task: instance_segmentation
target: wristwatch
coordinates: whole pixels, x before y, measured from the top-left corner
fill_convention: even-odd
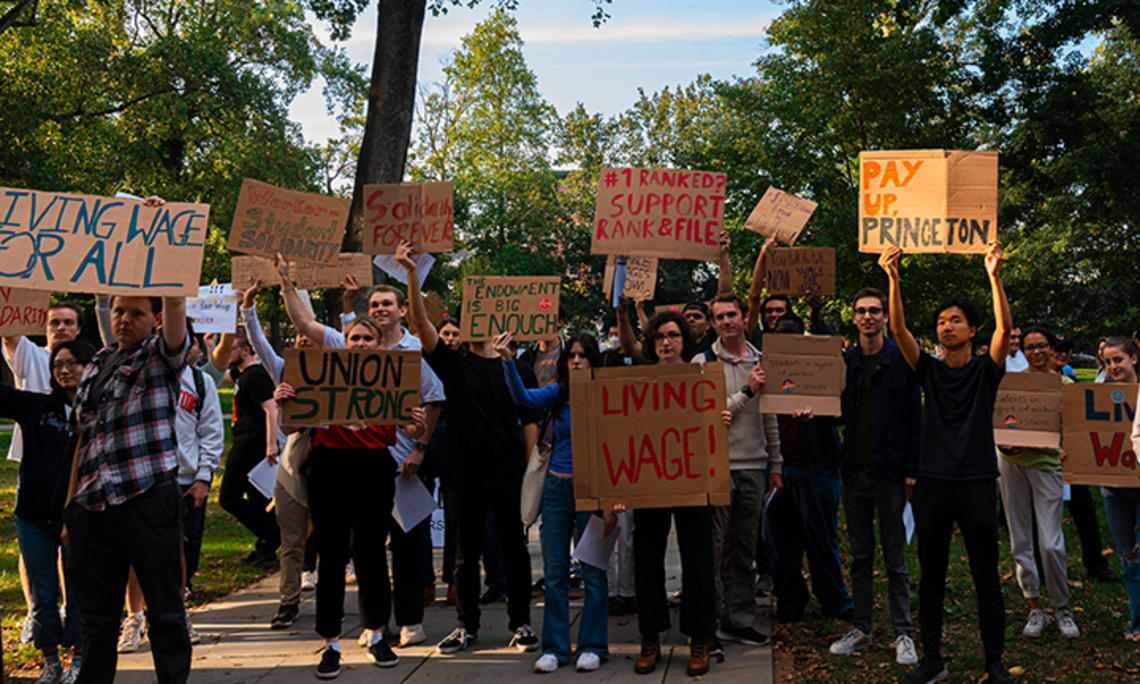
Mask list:
[[[422,451],[426,451],[428,444],[421,440],[416,440],[414,443],[414,448],[418,449]]]
[[[749,398],[756,396],[754,392],[750,386],[746,384],[742,389],[741,392]]]

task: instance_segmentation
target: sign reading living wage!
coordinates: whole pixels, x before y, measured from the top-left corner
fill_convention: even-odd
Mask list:
[[[333,263],[340,251],[349,212],[350,199],[284,189],[246,177],[242,184],[229,235],[227,246],[230,250],[273,257],[279,251],[288,261],[302,261],[316,263]]]
[[[998,153],[993,151],[905,150],[901,151],[864,151],[860,153],[859,242],[861,252],[882,252],[894,244],[906,252],[984,253],[988,243],[997,238],[997,217]]]
[[[306,425],[406,424],[412,422],[412,409],[420,405],[419,394],[421,354],[416,351],[326,349],[285,349],[282,381],[293,386],[297,396],[282,405],[281,418],[283,424]]]
[[[1067,456],[1063,462],[1063,481],[1068,484],[1081,484],[1128,487],[1140,487],[1140,473],[1137,468],[1137,459],[1131,435],[1139,385],[1118,383],[1077,383],[1062,386],[1062,444]]]
[[[144,296],[192,296],[197,293],[210,205],[173,202],[151,208],[139,200],[0,188],[0,279],[0,285],[37,290]]]
[[[447,252],[453,250],[453,185],[451,181],[366,185],[364,189],[364,205],[363,252],[371,254],[393,254],[402,239],[412,243],[418,252]]]
[[[723,226],[726,174],[674,169],[617,168],[603,167],[599,179],[591,253],[705,260],[717,260],[719,256],[719,233]]]
[[[369,255],[361,253],[341,253],[333,264],[315,264],[307,262],[295,262],[290,264],[290,274],[297,288],[326,288],[343,286],[346,275],[354,275],[363,288],[371,287],[372,281],[372,265]],[[231,279],[235,287],[241,289],[253,284],[257,279],[261,279],[264,285],[269,286],[279,284],[280,280],[274,261],[262,258],[247,256],[234,256],[231,260]]]
[[[556,276],[531,277],[527,276],[467,276],[464,282],[460,322],[461,326],[460,339],[464,341],[484,341],[509,330],[516,341],[532,341],[552,338],[558,335],[558,317],[560,286],[560,278]]]
[[[995,400],[993,419],[994,440],[996,444],[1004,446],[1035,447],[1058,449],[1061,445],[1062,380],[1059,374],[1028,372],[1006,373],[1002,378]]]
[[[652,300],[654,296],[658,270],[658,259],[654,257],[642,257],[632,256],[626,258],[626,275],[622,294],[634,301],[645,300]],[[611,254],[607,259],[603,280],[605,298],[610,300],[613,288],[615,269],[618,257]]]
[[[790,414],[809,405],[815,415],[841,416],[840,398],[845,382],[845,366],[842,356],[842,338],[838,336],[820,336],[785,334],[764,335],[764,346],[761,364],[765,373],[765,383],[757,399],[759,413]]]
[[[27,290],[8,287],[0,287],[0,336],[37,335],[44,334],[50,300],[50,291]]]
[[[726,405],[725,375],[720,361],[701,364],[656,365],[571,371],[570,390],[575,500],[577,510],[606,510],[618,502],[633,508],[726,505],[730,502],[731,481],[729,470],[727,429],[719,418]]]
[[[229,283],[207,285],[199,287],[198,296],[193,298],[187,298],[186,309],[186,316],[192,320],[195,333],[234,333],[237,329],[237,316],[240,300]]]
[[[817,203],[799,197],[770,186],[756,205],[746,221],[746,227],[763,235],[770,236],[787,245],[793,245],[817,206]]]
[[[768,294],[784,294],[801,295],[809,292],[821,295],[830,295],[835,293],[836,269],[835,250],[831,247],[774,248],[767,256],[765,261],[766,277],[765,283]]]

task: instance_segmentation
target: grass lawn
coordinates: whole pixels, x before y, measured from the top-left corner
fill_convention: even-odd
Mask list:
[[[206,526],[199,569],[192,582],[193,594],[189,600],[191,606],[200,605],[243,587],[266,575],[269,570],[241,565],[240,560],[253,549],[254,538],[217,504],[217,491],[221,475],[220,471],[215,474],[208,504]],[[3,629],[3,661],[6,672],[40,668],[39,651],[28,645],[20,645],[19,638],[26,607],[20,586],[17,565],[18,550],[13,513],[18,469],[17,462],[1,459],[0,464],[0,534],[0,618]],[[223,414],[229,417],[232,403],[232,388],[222,388],[220,392]],[[0,454],[6,454],[11,434],[3,431],[0,435]],[[230,446],[229,420],[226,420],[226,449]]]

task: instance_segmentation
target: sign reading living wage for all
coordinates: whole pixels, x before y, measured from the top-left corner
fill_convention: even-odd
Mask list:
[[[37,335],[44,334],[50,300],[50,291],[29,290],[7,287],[0,287],[0,336]]]
[[[138,200],[4,188],[0,188],[0,285],[37,290],[145,296],[193,296],[197,292],[210,207],[206,204],[172,203],[151,207]]]
[[[574,480],[574,491],[577,510],[605,510],[617,502],[632,508],[726,505],[730,502],[731,478],[729,470],[727,429],[719,417],[727,404],[723,363],[710,362],[702,364],[653,365],[571,371],[570,386]]]
[[[635,301],[653,299],[658,271],[658,259],[654,257],[642,257],[632,256],[626,258],[626,274],[622,294]],[[610,255],[607,259],[603,280],[604,294],[607,299],[611,299],[618,256]]]
[[[1030,372],[1006,373],[1002,378],[995,400],[993,419],[994,440],[996,444],[1003,446],[1036,447],[1058,449],[1061,445],[1062,380],[1060,374]]]
[[[764,235],[773,237],[787,245],[793,245],[817,206],[817,203],[799,197],[770,186],[750,214],[746,222],[746,228]]]
[[[420,405],[419,396],[421,354],[415,351],[326,349],[285,349],[282,381],[294,387],[297,396],[281,405],[282,424],[305,425],[407,424],[412,422],[412,409]]]
[[[765,283],[768,294],[782,294],[801,295],[809,292],[821,295],[830,295],[835,293],[836,269],[835,250],[831,247],[774,248],[767,256],[765,262],[766,278]]]
[[[412,243],[418,252],[447,252],[453,250],[453,185],[451,181],[366,185],[364,189],[364,205],[363,252],[371,254],[393,254],[402,239]]]
[[[717,260],[720,252],[718,241],[723,222],[726,174],[675,169],[617,168],[603,167],[600,174],[591,249],[591,253],[705,260]]]
[[[905,252],[984,253],[988,243],[997,238],[997,151],[904,150],[900,151],[862,151],[859,158],[860,183],[859,198],[859,248],[861,252],[882,252],[895,244]]]
[[[230,250],[271,257],[280,252],[287,260],[317,263],[333,263],[340,251],[349,211],[350,199],[284,189],[246,177],[242,184],[229,234],[227,246]]]
[[[1062,446],[1067,456],[1062,463],[1063,481],[1068,484],[1084,484],[1127,487],[1140,487],[1140,473],[1137,468],[1137,458],[1131,436],[1140,385],[1119,383],[1076,383],[1062,386]]]
[[[845,382],[845,366],[842,356],[842,338],[838,336],[825,336],[782,334],[765,334],[761,365],[765,373],[765,383],[757,399],[759,413],[791,414],[810,405],[815,415],[841,416],[840,398]]]
[[[464,341],[484,341],[504,332],[511,332],[515,341],[532,341],[552,338],[558,335],[558,317],[560,286],[560,278],[556,276],[531,277],[527,276],[467,276],[464,282],[460,323],[460,339]]]
[[[341,253],[333,264],[317,264],[306,262],[290,262],[290,275],[297,288],[327,288],[343,286],[346,275],[354,275],[361,286],[366,288],[372,285],[372,263],[369,255],[361,253]],[[280,280],[274,261],[260,257],[244,256],[234,256],[231,260],[231,279],[236,288],[243,289],[251,285],[258,279],[262,280],[263,285],[270,286],[279,284]]]

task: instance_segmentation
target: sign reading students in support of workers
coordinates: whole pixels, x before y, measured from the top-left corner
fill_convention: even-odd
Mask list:
[[[229,283],[200,286],[197,297],[186,299],[186,316],[192,320],[195,333],[234,333],[237,329],[237,316],[240,300]]]
[[[718,260],[720,251],[719,235],[723,222],[726,174],[675,169],[614,168],[603,167],[599,179],[591,253],[705,260]]]
[[[418,252],[447,252],[453,250],[453,185],[451,181],[366,185],[364,189],[364,252],[371,254],[393,254],[402,239],[412,243]]]
[[[139,200],[0,188],[0,279],[0,285],[38,290],[149,296],[192,296],[197,293],[210,206],[205,204],[172,203],[151,207]]]
[[[997,238],[997,172],[998,152],[991,151],[905,150],[901,151],[864,151],[860,153],[859,242],[861,252],[882,252],[891,246],[898,246],[905,252],[984,253],[988,243]]]
[[[1035,447],[1058,449],[1061,445],[1062,375],[1049,373],[1025,372],[1010,373],[1006,372],[1001,380],[995,400],[993,419],[994,439],[996,444],[1003,446]]]
[[[504,332],[511,332],[515,341],[532,341],[552,338],[558,335],[558,319],[560,280],[557,276],[541,277],[517,276],[498,277],[486,276],[467,276],[464,282],[460,323],[460,339],[464,341],[484,341]]]
[[[801,295],[809,292],[820,295],[830,295],[835,293],[836,265],[834,247],[800,247],[798,248],[780,248],[771,250],[765,259],[766,278],[765,282],[768,294],[782,294]]]
[[[1062,445],[1067,455],[1062,464],[1064,483],[1130,487],[1140,486],[1140,472],[1137,467],[1137,459],[1131,435],[1139,385],[1119,383],[1076,383],[1062,387],[1062,420],[1063,428]]]
[[[632,508],[726,505],[730,502],[731,479],[729,471],[727,429],[720,418],[726,399],[723,364],[717,361],[701,364],[656,365],[571,371],[570,390],[575,500],[577,510],[605,510],[617,502]]]
[[[340,251],[349,211],[350,199],[284,189],[246,177],[242,184],[229,235],[227,247],[235,251],[272,257],[279,252],[288,260],[318,263],[333,263]]]
[[[285,349],[282,381],[291,385],[297,394],[282,406],[281,419],[283,424],[305,425],[406,424],[412,422],[412,409],[420,405],[419,394],[421,354],[413,351],[327,349]]]
[[[0,287],[0,336],[36,335],[43,334],[46,325],[50,295],[48,291],[27,290],[8,287]]]
[[[838,336],[825,336],[782,334],[765,334],[761,364],[767,377],[757,400],[759,413],[791,414],[810,405],[815,415],[837,416],[841,414],[840,398],[845,382],[845,366],[842,356],[842,338]]]
[[[818,204],[770,186],[756,205],[746,221],[746,227],[763,235],[770,236],[787,245],[793,245]]]
[[[290,263],[290,275],[298,288],[333,288],[343,286],[345,277],[349,275],[354,275],[363,288],[372,285],[372,263],[369,255],[361,253],[341,253],[332,264],[317,264],[306,262]],[[234,256],[231,260],[231,281],[239,288],[247,287],[259,279],[266,285],[279,284],[279,275],[274,262],[260,257],[242,256]]]

